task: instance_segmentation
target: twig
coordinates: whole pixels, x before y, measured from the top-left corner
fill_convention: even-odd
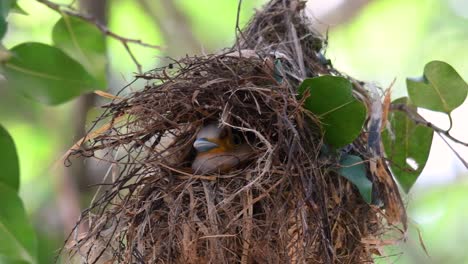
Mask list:
[[[144,47],[161,50],[163,48],[160,46],[147,43],[139,39],[126,38],[117,34],[112,31],[106,26],[100,23],[97,19],[93,17],[79,12],[74,10],[71,6],[66,6],[55,3],[48,0],[36,0],[36,1],[45,5],[51,9],[56,11],[62,14],[65,14],[82,20],[92,24],[97,28],[105,35],[120,41],[125,48],[136,65],[138,69],[139,73],[141,73],[141,65],[137,62],[135,57],[129,48],[128,43],[136,44]]]
[[[444,141],[451,149],[464,165],[468,170],[468,162],[463,159],[452,147],[445,139],[443,136],[447,137],[454,142],[462,145],[468,148],[468,143],[462,141],[457,139],[450,135],[450,129],[447,130],[442,129],[427,121],[413,109],[409,108],[407,104],[396,104],[391,106],[391,110],[395,110],[405,112],[409,118],[413,120],[417,124],[425,126],[430,128],[440,135]],[[450,128],[453,126],[450,124]]]
[[[437,132],[438,134],[442,139],[448,146],[457,157],[463,164],[465,167],[466,168],[468,169],[468,162],[464,160],[461,156],[449,143],[443,136],[440,132]]]
[[[123,45],[129,55],[136,66],[139,74],[142,74],[142,67],[140,63],[138,61],[134,55],[131,51],[129,47],[127,42],[122,42]]]
[[[420,115],[414,110],[410,109],[407,105],[403,104],[394,104],[396,105],[391,105],[391,110],[395,110],[405,112],[409,118],[413,120],[416,124],[419,124],[428,127],[441,134],[442,134],[453,141],[466,147],[468,147],[468,143],[457,139],[450,135],[450,130],[446,130],[442,129],[427,121]]]
[[[239,57],[242,57],[241,49],[239,39],[238,33],[242,34],[242,30],[240,28],[239,24],[241,9],[242,4],[242,0],[238,0],[237,14],[236,19],[235,33],[236,37],[236,45],[239,53]]]

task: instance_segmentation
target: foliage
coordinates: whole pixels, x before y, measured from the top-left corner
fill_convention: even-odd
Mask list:
[[[0,18],[0,38],[1,38],[5,35],[7,28],[7,22],[5,20]]]
[[[16,0],[3,0],[1,1],[0,2],[0,40],[2,39],[7,31],[7,27],[8,23],[7,24],[6,17],[7,17],[9,12],[12,11],[16,12],[20,14],[26,14],[17,4]]]
[[[352,142],[360,133],[366,117],[366,109],[363,103],[355,99],[352,95],[352,85],[346,78],[326,75],[318,77],[307,79],[303,81],[299,88],[299,94],[307,96],[305,100],[305,107],[320,118],[323,125],[325,141],[335,147],[342,147]]]
[[[416,123],[412,120],[403,112],[392,112],[390,118],[390,124],[393,132],[385,130],[383,134],[383,141],[388,158],[391,160],[390,165],[394,175],[406,192],[413,186],[423,169],[428,158],[433,136],[433,130],[425,126]],[[394,104],[408,104],[408,98],[404,97],[393,101]],[[396,145],[391,143],[396,141]]]
[[[0,208],[0,262],[8,264],[11,263],[36,263],[37,249],[36,237],[33,229],[26,215],[22,202],[17,193],[18,192],[19,178],[18,160],[14,144],[10,136],[5,129],[0,126],[0,149],[2,150],[0,154],[0,163],[4,169],[0,178],[0,201],[5,201]]]
[[[408,78],[406,81],[407,83],[408,93],[412,103],[417,106],[425,108],[430,110],[443,112],[449,114],[456,108],[460,106],[466,99],[468,91],[468,86],[454,68],[445,62],[437,61],[433,61],[425,65],[423,78],[413,79]]]
[[[106,84],[106,50],[105,39],[102,33],[94,26],[79,19],[65,15],[55,24],[52,34],[53,41],[55,46],[60,48],[68,55],[81,64],[85,68],[87,72],[94,76],[101,88],[105,88]]]
[[[370,204],[372,200],[372,183],[366,176],[366,168],[363,160],[359,156],[351,155],[346,155],[341,159],[340,164],[342,166],[339,170],[340,175],[344,177],[354,184],[358,189],[361,195],[366,202]]]
[[[11,89],[43,103],[54,105],[65,102],[83,93],[98,89],[104,89],[106,85],[105,76],[106,54],[104,37],[95,27],[81,20],[64,15],[56,24],[52,35],[56,46],[39,43],[22,43],[10,49],[10,55],[2,62],[5,74]]]
[[[466,99],[468,91],[468,85],[460,76],[453,67],[444,62],[438,61],[433,61],[426,64],[423,77],[418,80],[407,79],[407,87],[410,98],[401,98],[392,102],[392,105],[399,105],[403,104],[406,108],[407,113],[393,113],[390,117],[390,122],[394,135],[387,131],[384,135],[384,141],[386,154],[389,158],[392,171],[395,177],[402,186],[405,191],[408,192],[419,176],[423,169],[427,161],[431,147],[434,126],[420,117],[417,113],[417,107],[425,108],[431,110],[444,112],[451,119],[450,115],[453,110],[461,105]],[[449,136],[452,124],[448,130],[442,131],[444,135]],[[437,133],[441,133],[441,129],[437,129]]]
[[[37,43],[24,43],[14,47],[9,51],[13,54],[8,61],[4,63],[4,69],[6,78],[8,79],[10,88],[22,93],[28,97],[47,104],[56,105],[67,101],[87,91],[94,90],[97,86],[95,79],[84,70],[83,66],[71,58],[59,49],[45,44]]]
[[[19,189],[19,167],[18,158],[13,140],[7,131],[0,125],[0,168],[2,168],[2,172],[0,174],[0,183],[4,184],[13,190],[17,192]]]
[[[52,33],[53,45],[29,42],[18,45],[9,50],[9,56],[2,61],[3,70],[10,89],[44,103],[55,105],[63,103],[89,91],[106,88],[106,48],[104,36],[91,24],[63,14],[61,19],[56,23]],[[305,99],[305,107],[321,118],[325,141],[330,145],[339,149],[351,143],[362,133],[366,112],[364,105],[352,96],[352,84],[344,78],[331,76],[322,76],[305,80],[299,88],[300,94],[309,96]],[[3,169],[0,175],[0,199],[9,202],[0,208],[0,263],[36,263],[36,238],[17,193],[19,188],[19,174],[18,157],[13,141],[7,131],[0,126],[0,165]],[[405,191],[409,191],[419,176],[427,161],[434,131],[424,123],[416,123],[414,119],[406,113],[395,111],[389,114],[389,128],[383,132],[383,141],[393,174]],[[440,61],[432,61],[425,66],[423,77],[418,79],[407,79],[408,98],[400,98],[392,102],[393,106],[404,105],[414,113],[418,107],[445,113],[450,117],[451,112],[466,100],[468,87],[466,83],[451,65]],[[351,155],[345,155],[341,161],[342,167],[337,171],[344,177],[357,186],[363,198],[370,203],[372,184],[366,177],[365,167],[361,158]],[[14,0],[1,0],[0,5],[0,42],[7,31],[7,14],[12,11],[23,13]],[[360,46],[361,51],[369,52]]]
[[[53,32],[54,46],[41,43],[30,42],[22,43],[10,49],[7,56],[2,56],[2,70],[8,82],[8,88],[15,92],[44,103],[52,105],[61,104],[86,92],[106,87],[105,69],[106,61],[106,49],[103,35],[92,26],[80,20],[64,16],[55,26]],[[18,157],[13,140],[6,130],[0,126],[0,164],[3,169],[0,175],[0,200],[6,201],[0,208],[0,263],[12,264],[37,263],[37,240],[35,232],[30,224],[21,200],[18,195],[19,183],[19,170]],[[7,26],[6,18],[9,11],[14,10],[20,13],[26,14],[16,5],[16,1],[0,1],[0,41],[5,34]]]
[[[435,127],[417,114],[417,107],[443,112],[450,116],[451,112],[465,101],[468,91],[468,86],[452,66],[444,62],[438,61],[431,61],[424,67],[424,76],[417,80],[407,79],[408,91],[410,98],[400,98],[391,102],[395,107],[399,106],[407,112],[394,111],[389,114],[389,121],[390,129],[386,129],[382,136],[386,154],[390,161],[390,166],[395,177],[405,191],[408,192],[418,178],[426,164],[431,147]],[[362,131],[367,112],[363,103],[355,99],[352,94],[352,84],[344,78],[327,75],[304,80],[299,88],[299,95],[306,96],[304,106],[318,117],[322,123],[322,127],[325,141],[332,146],[338,148],[345,146],[353,142]],[[347,178],[356,185],[366,201],[370,201],[369,191],[372,187],[368,183],[364,172],[360,172],[356,165],[348,168],[344,167],[339,171],[341,175]],[[346,164],[355,158],[345,155],[344,159]],[[443,133],[449,135],[450,129]]]
[[[16,1],[10,0],[4,0],[0,2],[0,40],[3,38],[7,30],[7,24],[6,18],[10,9],[14,6]]]

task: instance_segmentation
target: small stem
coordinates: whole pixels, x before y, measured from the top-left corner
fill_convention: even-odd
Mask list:
[[[48,0],[36,0],[36,1],[45,5],[51,9],[56,11],[62,14],[65,14],[82,20],[92,24],[97,28],[105,35],[109,37],[113,38],[121,42],[137,67],[140,74],[141,72],[141,65],[137,61],[135,57],[129,48],[128,44],[130,43],[139,45],[144,47],[156,49],[160,50],[163,48],[158,45],[154,45],[144,42],[139,39],[126,38],[117,34],[112,31],[106,26],[100,23],[97,19],[93,17],[79,12],[74,10],[71,6],[66,6],[55,3]]]
[[[437,132],[438,134],[442,139],[449,147],[452,151],[463,164],[464,165],[467,170],[468,168],[468,162],[464,160],[461,156],[449,143],[444,137],[442,134],[444,133]]]
[[[442,129],[427,121],[413,109],[409,108],[408,105],[404,104],[392,104],[391,106],[391,110],[394,111],[401,111],[406,113],[408,117],[409,118],[413,120],[416,124],[419,124],[428,127],[432,129],[436,132],[440,134],[442,134],[454,142],[462,145],[466,147],[468,147],[468,143],[457,139],[450,135],[449,131],[452,126],[451,124],[449,130],[446,130]],[[450,123],[452,124],[451,117],[450,119]]]
[[[129,55],[136,66],[139,74],[141,75],[142,73],[142,67],[140,63],[138,61],[134,55],[131,51],[128,45],[128,43],[124,42],[122,42],[122,43],[126,50]]]
[[[453,125],[453,121],[451,115],[449,114],[448,113],[449,123],[450,124],[448,130],[447,128],[447,133],[451,130]]]
[[[235,30],[236,40],[236,45],[238,49],[239,55],[239,57],[242,57],[240,44],[239,35],[238,35],[239,33],[242,34],[242,32],[239,25],[241,9],[242,4],[242,0],[238,0],[237,14],[236,19],[236,26]]]

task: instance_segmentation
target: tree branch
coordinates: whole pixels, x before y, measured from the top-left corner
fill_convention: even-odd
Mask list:
[[[391,111],[400,111],[406,113],[411,120],[417,124],[422,125],[428,127],[436,132],[444,141],[451,149],[464,165],[468,170],[468,162],[463,159],[452,147],[445,139],[444,136],[456,143],[460,144],[468,148],[468,143],[464,142],[453,137],[450,133],[450,129],[446,130],[442,129],[427,121],[422,116],[417,113],[416,109],[412,108],[405,104],[391,104]],[[450,128],[452,127],[450,124]]]
[[[314,19],[313,23],[313,27],[324,35],[328,31],[330,27],[335,27],[344,24],[349,21],[356,17],[372,0],[345,0],[335,7],[331,9],[327,10],[323,10],[324,4],[320,1],[308,1],[307,5]],[[314,11],[323,11],[319,13],[315,14]]]
[[[457,157],[463,164],[465,167],[466,168],[468,169],[468,162],[464,160],[461,156],[449,143],[440,132],[437,132],[438,134],[447,145]]]
[[[36,0],[36,1],[45,5],[51,9],[56,11],[61,14],[65,14],[82,20],[92,24],[97,28],[105,35],[121,42],[124,47],[136,65],[140,74],[141,72],[141,66],[136,60],[134,55],[129,48],[128,44],[130,43],[139,45],[144,47],[156,49],[160,50],[164,48],[158,45],[154,45],[141,41],[143,40],[137,39],[127,38],[117,34],[112,31],[106,26],[100,23],[95,17],[91,16],[81,13],[74,9],[69,5],[66,6],[55,3],[48,0]]]
[[[431,123],[426,120],[414,110],[408,107],[408,105],[402,104],[392,104],[391,107],[391,111],[396,111],[394,110],[405,112],[409,118],[413,120],[416,124],[419,124],[428,127],[432,129],[436,132],[445,136],[451,140],[466,147],[468,147],[468,143],[457,139],[450,135],[450,128],[449,130],[445,130],[438,127]]]

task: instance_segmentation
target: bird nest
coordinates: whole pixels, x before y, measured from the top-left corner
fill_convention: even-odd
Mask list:
[[[304,78],[326,74],[344,76],[323,59],[324,39],[310,28],[301,2],[276,0],[256,14],[245,30],[240,33],[235,46],[221,53],[199,57],[187,57],[136,77],[147,81],[144,89],[116,99],[104,107],[105,111],[96,124],[105,120],[105,124],[87,136],[87,141],[72,153],[111,162],[110,173],[112,180],[82,216],[79,223],[85,223],[90,229],[84,234],[73,233],[68,240],[73,254],[82,257],[83,263],[371,263],[373,254],[380,254],[384,235],[391,231],[405,232],[405,212],[396,186],[382,157],[373,158],[367,144],[367,122],[360,136],[350,145],[341,151],[356,154],[364,159],[369,178],[373,183],[375,205],[366,203],[355,186],[337,173],[340,155],[323,155],[324,144],[319,119],[303,107],[303,100],[298,97],[296,89]],[[215,125],[249,147],[249,155],[226,170],[202,171],[192,165],[198,154],[193,145],[203,127]],[[354,96],[366,104],[370,116],[372,99],[360,83],[346,76],[354,85]]]

